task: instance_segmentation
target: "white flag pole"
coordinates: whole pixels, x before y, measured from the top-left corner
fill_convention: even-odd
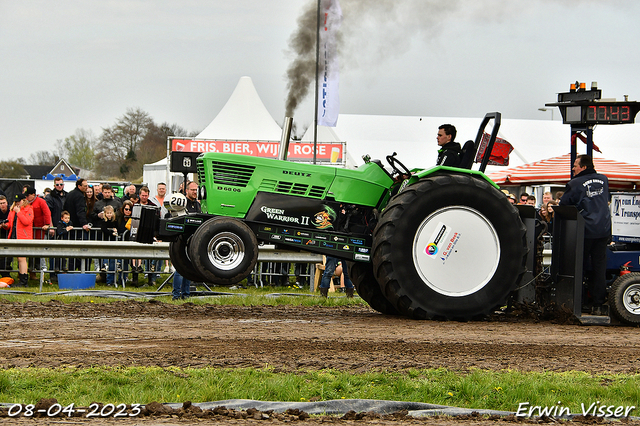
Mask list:
[[[313,164],[317,164],[317,144],[318,122],[318,113],[319,91],[319,63],[320,41],[320,33],[321,11],[321,0],[318,0],[317,13],[316,38],[316,58],[315,89],[315,104],[314,123],[313,156]]]

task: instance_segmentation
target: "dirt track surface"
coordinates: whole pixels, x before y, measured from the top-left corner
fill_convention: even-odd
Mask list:
[[[578,370],[594,372],[638,373],[640,369],[640,341],[637,327],[558,325],[547,322],[457,322],[415,321],[399,317],[381,315],[366,307],[319,307],[265,306],[253,307],[182,304],[128,301],[105,304],[51,302],[45,303],[0,303],[0,367],[56,367],[64,365],[83,367],[99,365],[205,367],[261,367],[267,364],[281,371],[329,368],[359,372],[374,370],[398,370],[445,367],[452,370],[467,370],[472,367],[497,370],[507,368],[526,371],[557,371]]]
[[[0,299],[0,367],[120,366],[235,367],[261,367],[267,364],[279,371],[331,368],[355,372],[375,370],[399,371],[413,369],[444,367],[456,371],[465,371],[473,367],[496,370],[509,368],[524,371],[561,371],[578,370],[591,372],[638,373],[640,369],[640,341],[637,328],[566,325],[542,322],[501,319],[484,322],[422,322],[382,315],[366,307],[356,306],[334,308],[326,307],[259,306],[255,307],[201,305],[127,301],[105,304],[46,302],[10,303]],[[185,424],[180,417],[166,416],[155,420],[158,424]],[[480,419],[458,419],[455,423],[479,424]],[[426,421],[437,425],[452,422],[441,418]],[[226,422],[245,424],[255,420],[227,419]],[[375,422],[383,424],[398,424],[398,420],[380,419]],[[402,419],[402,425],[424,421]],[[306,420],[306,424],[330,421]]]

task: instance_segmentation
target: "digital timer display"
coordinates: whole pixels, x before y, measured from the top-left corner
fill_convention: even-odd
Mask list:
[[[588,123],[615,124],[620,123],[634,123],[635,111],[627,104],[595,104],[591,105],[583,106],[585,110],[585,121]]]
[[[605,125],[628,124],[634,123],[636,115],[640,110],[640,102],[596,102],[587,101],[583,102],[573,102],[546,104],[546,106],[559,106],[565,124],[581,124],[594,125],[601,124]]]
[[[630,124],[635,122],[635,118],[640,109],[640,102],[634,101],[629,101],[626,94],[624,101],[619,102],[614,99],[603,99],[601,90],[597,88],[597,83],[592,81],[591,90],[586,90],[586,84],[577,82],[571,85],[570,92],[558,93],[558,103],[548,103],[544,106],[559,107],[564,124],[569,124],[573,126],[584,125],[591,127],[601,124],[606,125]]]

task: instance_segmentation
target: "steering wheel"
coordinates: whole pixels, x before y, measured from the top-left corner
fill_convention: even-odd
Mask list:
[[[397,178],[403,175],[407,175],[407,177],[411,176],[411,171],[401,162],[395,157],[398,154],[395,152],[391,155],[386,156],[386,159],[392,169],[392,177]]]

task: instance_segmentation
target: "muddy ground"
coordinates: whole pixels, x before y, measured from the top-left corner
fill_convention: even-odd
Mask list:
[[[456,371],[466,371],[472,367],[497,370],[506,368],[524,371],[561,371],[578,370],[591,372],[636,373],[640,372],[640,343],[638,327],[584,326],[498,315],[484,322],[422,322],[382,315],[364,306],[326,307],[261,306],[257,307],[223,306],[128,301],[105,304],[48,302],[9,303],[0,298],[0,367],[120,366],[235,367],[261,367],[267,364],[279,371],[331,368],[355,372],[375,370],[399,371],[413,369],[444,367]],[[121,425],[138,423],[179,424],[220,422],[244,424],[261,421],[223,416],[207,418],[185,417],[172,412],[164,415],[116,421]],[[373,422],[381,424],[496,424],[510,419],[409,419],[403,418],[337,420],[337,422]],[[334,422],[334,419],[276,419],[272,417],[263,421],[276,422],[303,421],[308,424]],[[110,423],[114,419],[94,420],[90,424]],[[28,421],[0,418],[0,423]],[[74,418],[80,425],[88,420]],[[51,424],[62,420],[47,419]]]

